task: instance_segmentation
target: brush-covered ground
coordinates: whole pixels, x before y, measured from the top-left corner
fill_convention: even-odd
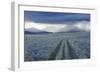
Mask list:
[[[61,33],[54,33],[38,34],[24,34],[24,61],[38,61],[53,60],[62,60],[77,59],[89,59],[90,57],[90,32],[65,32]]]

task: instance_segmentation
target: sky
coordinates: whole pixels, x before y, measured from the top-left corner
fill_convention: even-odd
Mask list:
[[[33,11],[24,11],[24,15],[25,21],[33,21],[39,23],[51,23],[60,24],[64,24],[68,22],[77,21],[90,21],[90,14],[74,13],[64,13],[58,12],[60,13],[56,12],[47,12]]]
[[[80,13],[68,13],[54,12],[44,12],[40,11],[42,12],[38,11],[24,11],[24,17],[25,25],[25,29],[28,29],[30,31],[36,32],[36,28],[39,32],[39,30],[43,31],[52,32],[62,32],[74,30],[82,30],[89,31],[90,29],[90,14]]]

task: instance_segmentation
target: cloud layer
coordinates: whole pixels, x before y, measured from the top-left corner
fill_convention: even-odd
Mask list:
[[[87,21],[79,21],[81,22],[76,22],[70,25],[68,24],[51,24],[43,23],[45,24],[41,23],[29,22],[25,22],[25,29],[26,31],[37,32],[43,31],[56,33],[57,32],[64,32],[77,31],[90,31],[90,23]]]

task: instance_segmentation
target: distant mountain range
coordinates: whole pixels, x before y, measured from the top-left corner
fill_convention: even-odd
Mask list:
[[[53,33],[66,32],[75,32],[86,31],[86,32],[90,31],[90,27],[89,22],[79,22],[76,24],[71,25],[67,24],[53,24],[55,25],[51,24],[47,24],[35,23],[30,23],[24,24],[28,27],[25,27],[24,33],[27,34],[42,34]]]
[[[25,29],[24,32],[26,34],[44,34],[51,33],[53,32],[49,32],[37,29],[32,27],[32,28]]]
[[[43,34],[52,33],[50,32],[36,32],[24,31],[25,34]]]

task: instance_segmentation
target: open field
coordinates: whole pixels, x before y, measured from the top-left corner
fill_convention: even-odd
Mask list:
[[[90,58],[90,32],[64,32],[62,33],[54,33],[38,34],[25,34],[24,37],[24,61],[40,61],[44,60],[42,61],[47,60],[60,60],[75,59],[86,59]]]

